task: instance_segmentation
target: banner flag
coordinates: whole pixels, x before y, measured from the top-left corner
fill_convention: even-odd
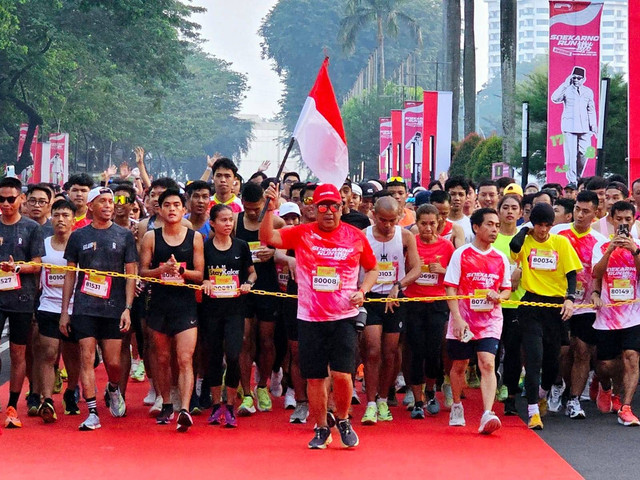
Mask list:
[[[406,101],[404,106],[403,115],[403,138],[402,142],[403,148],[403,165],[402,176],[407,184],[410,186],[419,184],[421,179],[422,164],[423,146],[422,132],[423,128],[423,102],[411,101]]]
[[[387,181],[390,164],[392,139],[392,132],[391,117],[381,117],[379,120],[379,136],[380,140],[379,153],[379,166],[378,170],[379,174],[379,179]]]

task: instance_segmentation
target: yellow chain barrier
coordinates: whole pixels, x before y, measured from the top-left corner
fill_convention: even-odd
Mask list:
[[[135,274],[129,274],[118,272],[99,271],[100,270],[58,265],[46,263],[27,261],[16,261],[15,265],[26,265],[50,268],[66,271],[84,272],[90,274],[120,278],[131,279],[138,281],[188,288],[196,290],[203,290],[201,285],[173,282],[151,277],[145,277]],[[455,300],[477,298],[484,298],[480,296],[463,295],[449,296],[445,296],[435,297],[404,297],[395,299],[391,298],[371,298],[365,299],[365,303],[386,303],[397,302],[401,303],[414,302],[430,302],[442,300]],[[515,305],[521,305],[539,307],[561,308],[562,304],[538,302],[509,300],[503,300],[500,304]],[[252,289],[251,293],[258,295],[270,296],[282,298],[291,298],[298,299],[297,295],[280,292],[274,292]],[[640,302],[640,299],[633,299],[603,305],[607,307],[612,307],[636,303]],[[595,304],[575,304],[573,309],[593,308]]]

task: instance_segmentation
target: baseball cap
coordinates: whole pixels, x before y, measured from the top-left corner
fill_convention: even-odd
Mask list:
[[[504,190],[503,195],[514,194],[521,196],[523,196],[523,192],[522,188],[518,185],[514,183],[510,183],[512,184],[507,185]]]
[[[374,180],[370,180],[368,183],[374,187],[376,193],[383,190],[382,186],[379,182]]]
[[[313,196],[313,203],[318,204],[323,202],[327,202],[342,203],[342,198],[337,188],[332,184],[320,184],[316,189]]]
[[[572,182],[569,182],[564,188],[564,190],[577,190],[577,186],[576,183]]]
[[[363,192],[361,188],[358,184],[354,183],[351,185],[352,193],[355,195],[359,195],[361,198],[363,194]]]
[[[293,213],[298,214],[296,215],[301,216],[301,213],[299,207],[296,203],[292,202],[286,202],[279,207],[279,217],[283,217],[288,214]]]
[[[362,190],[362,197],[365,198],[372,198],[376,190],[375,190],[374,186],[367,182],[365,182],[360,184],[360,186]]]
[[[91,190],[88,194],[88,195],[87,203],[91,203],[94,200],[101,195],[105,194],[109,194],[113,200],[113,191],[110,189],[106,187],[96,187]]]
[[[430,191],[424,190],[426,191],[421,191],[416,194],[415,197],[415,206],[418,207],[424,204],[430,203],[431,191]]]

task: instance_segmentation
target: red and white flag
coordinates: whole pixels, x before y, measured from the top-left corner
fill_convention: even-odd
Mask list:
[[[311,170],[318,178],[321,183],[329,183],[335,185],[338,189],[342,186],[348,174],[349,169],[348,152],[343,124],[333,88],[328,75],[328,58],[325,58],[317,77],[316,81],[307,98],[293,133],[293,137],[297,140],[300,148],[302,159]]]

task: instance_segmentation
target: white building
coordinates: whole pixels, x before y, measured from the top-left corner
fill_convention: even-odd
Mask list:
[[[548,53],[549,11],[549,0],[518,0],[517,27],[518,36],[517,51],[517,59],[519,63],[533,60],[535,56]],[[601,63],[609,65],[610,69],[616,72],[627,72],[628,35],[627,12],[627,0],[604,0],[601,24]],[[485,0],[488,7],[488,55],[488,78],[499,76],[501,63],[500,54],[500,0]]]

